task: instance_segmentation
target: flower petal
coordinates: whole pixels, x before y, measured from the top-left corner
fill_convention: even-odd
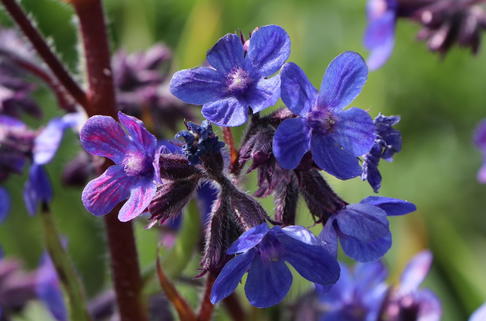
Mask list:
[[[282,69],[281,74],[281,97],[286,106],[294,113],[301,116],[305,116],[311,109],[316,102],[318,92],[310,82],[301,68],[294,63],[286,63]]]
[[[388,275],[388,271],[385,265],[380,260],[375,262],[363,263],[358,263],[355,268],[356,290],[363,299],[367,294],[371,293],[374,288],[385,281]]]
[[[388,216],[402,215],[410,213],[416,211],[416,207],[413,203],[406,201],[398,199],[386,197],[376,196],[370,196],[359,202],[362,204],[369,204],[380,208],[386,212]]]
[[[48,254],[44,254],[42,260],[41,265],[38,270],[37,274],[36,291],[39,298],[46,306],[54,318],[59,321],[68,321],[67,310],[64,301],[63,295],[61,291],[59,280],[53,264]]]
[[[480,123],[475,130],[474,137],[474,142],[478,148],[482,149],[483,152],[486,153],[486,119],[485,119],[480,122]]]
[[[360,92],[367,79],[368,69],[366,64],[361,56],[357,53],[348,51],[336,57],[329,65],[323,78],[318,98],[318,106],[322,108],[340,109],[350,104]]]
[[[290,263],[302,276],[310,281],[323,285],[333,284],[338,280],[340,269],[336,259],[328,253],[324,247],[319,245],[310,245],[294,238],[284,233],[279,233],[278,239],[284,247],[284,253],[282,258]]]
[[[124,171],[122,166],[115,165],[110,167],[99,177],[89,182],[82,192],[82,201],[86,209],[93,214],[98,216],[107,214],[119,203],[129,197],[130,188],[136,181],[136,177],[132,176],[127,176]]]
[[[33,159],[35,163],[42,165],[46,164],[51,161],[58,149],[64,136],[64,132],[67,126],[66,125],[62,118],[53,118],[48,124],[40,133],[34,140],[33,153]]]
[[[347,304],[353,297],[354,287],[355,281],[349,270],[346,265],[341,263],[339,264],[340,268],[340,273],[339,280],[332,286],[328,289],[324,288],[324,292],[322,287],[317,287],[320,302],[333,307],[334,308],[339,308]]]
[[[222,99],[209,103],[203,105],[202,112],[203,116],[215,124],[219,126],[230,127],[239,126],[246,122],[248,117],[248,106],[239,102],[236,98],[228,97],[229,98]]]
[[[277,304],[282,301],[289,290],[292,282],[292,274],[284,262],[285,261],[278,261],[264,262],[257,256],[253,261],[249,271],[245,286],[245,293],[251,305],[260,308],[266,308]]]
[[[375,70],[382,66],[388,59],[393,51],[394,43],[395,31],[396,15],[394,11],[390,10],[374,20],[370,21],[365,32],[364,43],[366,48],[371,51],[367,61],[368,66],[370,70]]]
[[[254,251],[250,251],[243,254],[236,256],[228,262],[225,265],[219,274],[214,283],[213,287],[211,291],[211,298],[210,296],[211,303],[215,304],[230,295],[236,288],[238,284],[243,276],[248,270],[253,260],[255,255]]]
[[[275,105],[280,97],[280,75],[277,75],[271,78],[261,78],[255,85],[250,87],[249,91],[246,95],[248,104],[252,109],[253,113],[259,112],[271,106]]]
[[[154,153],[157,145],[157,141],[156,137],[152,134],[145,128],[144,123],[140,120],[134,117],[125,114],[121,112],[118,112],[118,116],[120,123],[124,126],[132,140],[143,149],[146,153],[150,154]]]
[[[285,227],[280,230],[288,236],[305,243],[311,245],[317,245],[321,246],[322,245],[322,241],[317,238],[312,232],[305,228],[301,226],[295,225],[291,225]]]
[[[311,149],[313,160],[320,168],[342,180],[349,179],[361,175],[361,168],[358,159],[348,151],[341,149],[340,145],[327,135],[313,134],[311,138]]]
[[[5,219],[10,210],[10,198],[7,192],[4,188],[0,187],[0,223],[2,223]]]
[[[156,192],[156,186],[152,179],[145,179],[140,181],[137,185],[133,186],[130,191],[130,195],[128,199],[121,209],[118,215],[118,219],[122,222],[126,222],[131,220],[143,213],[148,206],[152,200]]]
[[[281,27],[274,25],[269,25],[260,28],[251,35],[247,57],[251,63],[253,68],[259,72],[264,77],[269,76],[278,71],[288,58],[290,54],[290,39],[286,31]]]
[[[345,150],[355,156],[362,156],[370,151],[374,144],[376,135],[375,132],[375,126],[371,117],[366,111],[358,108],[351,108],[347,110],[334,113],[337,119],[330,136]]]
[[[477,174],[477,179],[479,183],[486,183],[486,163],[484,164],[483,164]]]
[[[389,224],[386,213],[379,208],[371,205],[363,204],[351,204],[348,205],[336,215],[337,226],[339,230],[338,234],[343,234],[365,242],[367,242],[386,236],[389,232]]]
[[[217,70],[223,73],[227,74],[231,72],[235,67],[240,67],[244,65],[244,52],[242,43],[241,39],[238,35],[234,34],[227,34],[218,40],[218,42],[211,48],[207,54],[207,60],[209,64]]]
[[[392,242],[391,233],[388,233],[387,235],[381,238],[368,242],[364,242],[360,240],[350,237],[341,237],[340,240],[343,251],[350,257],[360,262],[367,262],[374,261],[380,258],[391,248]]]
[[[425,278],[430,269],[432,263],[433,257],[431,251],[423,251],[413,257],[406,267],[401,276],[400,281],[400,286],[399,290],[400,294],[405,295],[414,291],[418,288]]]
[[[25,184],[24,189],[23,195],[25,204],[28,211],[30,215],[34,215],[36,213],[39,203],[44,202],[49,202],[52,198],[52,187],[50,183],[49,178],[45,170],[42,165],[33,164],[29,171],[29,175],[28,179]]]
[[[475,311],[471,316],[469,320],[470,321],[479,321],[486,320],[486,303],[485,303]]]
[[[239,237],[230,247],[226,252],[228,254],[233,254],[245,252],[253,248],[260,243],[265,236],[270,230],[265,222],[261,224],[256,226],[246,231],[241,235]]]
[[[332,217],[328,219],[323,229],[319,235],[318,237],[322,241],[323,245],[332,256],[336,258],[337,257],[338,243],[338,237],[335,228],[334,229],[335,216],[332,216]]]
[[[307,126],[304,119],[301,118],[285,119],[278,127],[273,138],[273,152],[280,166],[286,169],[293,169],[297,167],[305,153],[310,150],[310,130]]]
[[[427,289],[417,291],[413,293],[413,300],[420,303],[420,309],[417,316],[417,320],[422,321],[422,320],[427,321],[440,321],[442,314],[442,310],[440,301],[434,293]],[[477,320],[479,321],[486,320],[482,318]],[[482,312],[482,313],[484,317],[484,312]]]
[[[126,153],[132,146],[132,144],[118,122],[115,121],[112,117],[98,115],[90,117],[82,129],[80,135],[81,144],[85,150],[94,155],[101,156],[109,158],[117,164],[121,163]]]
[[[176,72],[173,76],[170,83],[170,90],[173,95],[187,103],[201,105],[220,99],[224,94],[226,87],[224,74],[219,72],[214,69],[206,67],[197,67],[199,68],[187,69]]]

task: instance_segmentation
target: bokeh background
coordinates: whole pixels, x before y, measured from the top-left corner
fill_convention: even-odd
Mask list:
[[[475,127],[486,114],[486,52],[482,51],[475,57],[465,50],[453,49],[444,57],[429,53],[424,44],[414,40],[419,27],[407,21],[398,21],[396,47],[391,58],[384,67],[370,74],[368,82],[353,105],[369,110],[374,117],[378,112],[401,115],[402,120],[398,127],[402,132],[404,142],[403,149],[392,163],[382,162],[383,185],[380,195],[405,199],[417,203],[418,211],[405,217],[391,218],[395,244],[385,258],[390,269],[392,282],[396,282],[407,260],[421,249],[430,248],[434,254],[434,265],[425,285],[435,291],[442,301],[445,321],[463,320],[486,299],[486,186],[477,183],[476,174],[482,160],[471,139]],[[300,65],[317,88],[328,62],[342,51],[352,50],[367,56],[361,40],[365,26],[365,1],[341,0],[105,0],[113,51],[122,48],[130,52],[146,49],[155,42],[163,42],[174,50],[173,71],[202,64],[207,51],[219,37],[229,32],[241,31],[247,34],[258,25],[277,24],[287,29],[292,41],[292,52],[290,60]],[[61,231],[69,241],[68,247],[91,297],[108,286],[109,280],[101,219],[91,216],[81,207],[80,190],[63,187],[58,180],[64,164],[75,156],[80,147],[74,134],[69,133],[56,160],[47,167],[54,184],[55,196],[52,207]],[[6,186],[13,198],[12,214],[0,227],[0,243],[7,255],[23,259],[27,268],[36,268],[43,250],[40,223],[36,218],[29,217],[22,202],[22,190],[25,177],[12,176]],[[83,76],[78,64],[79,48],[72,10],[60,1],[46,0],[23,0],[22,4],[35,18],[42,32],[52,39],[53,46],[72,71]],[[158,238],[157,232],[144,230],[144,221],[137,224],[138,244],[143,267],[149,272],[154,262]],[[372,194],[372,189],[358,178],[342,183],[329,177],[332,184],[345,199],[353,202]],[[51,95],[43,90],[37,92],[39,103],[49,116],[60,114]],[[49,320],[47,314],[38,306],[32,306],[20,320]],[[192,258],[190,264],[184,266],[184,275],[191,277],[197,274],[197,258]],[[169,252],[180,260],[189,260],[184,244],[179,247],[180,253]],[[306,289],[297,282],[288,300],[294,299]],[[196,292],[188,288],[183,290],[190,300],[197,298]],[[0,20],[2,25],[9,26],[10,21],[2,10]],[[249,178],[247,190],[255,191],[254,179]],[[25,119],[30,125],[37,126],[43,122]],[[271,210],[271,199],[264,204]]]

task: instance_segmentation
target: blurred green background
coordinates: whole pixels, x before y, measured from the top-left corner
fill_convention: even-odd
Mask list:
[[[403,150],[392,163],[382,162],[383,185],[381,195],[406,199],[417,204],[419,211],[408,216],[391,218],[395,245],[385,257],[395,282],[409,257],[424,248],[430,248],[435,256],[433,269],[425,284],[437,293],[443,304],[445,321],[463,320],[486,299],[486,219],[486,186],[476,183],[476,173],[481,163],[481,156],[471,142],[473,130],[481,118],[486,116],[486,51],[474,57],[466,50],[454,49],[443,59],[428,52],[424,44],[414,40],[419,26],[401,20],[397,27],[396,47],[391,58],[383,68],[370,74],[367,84],[353,105],[366,109],[374,116],[379,112],[401,115],[402,120],[398,127],[402,132],[404,141]],[[352,50],[367,56],[362,44],[362,36],[365,26],[365,1],[345,0],[106,0],[106,6],[113,49],[123,48],[129,51],[144,50],[155,42],[164,42],[174,50],[173,70],[196,66],[203,62],[206,52],[223,34],[240,30],[247,34],[258,25],[277,24],[287,29],[292,41],[292,52],[290,60],[300,65],[317,88],[328,62],[342,51]],[[62,187],[56,178],[60,176],[64,163],[75,156],[79,147],[74,134],[70,133],[53,163],[47,167],[54,182],[55,196],[53,210],[62,232],[69,240],[69,249],[91,297],[109,284],[101,219],[93,217],[82,208],[79,190]],[[15,256],[25,260],[27,268],[34,268],[38,263],[42,248],[42,235],[38,220],[28,216],[22,201],[23,177],[12,177],[6,185],[14,200],[11,216],[0,227],[0,243],[8,256]],[[45,35],[51,38],[58,53],[73,71],[83,74],[77,63],[79,49],[72,10],[60,1],[48,0],[25,0],[21,2],[32,15]],[[343,183],[330,178],[337,191],[348,201],[353,202],[372,194],[372,189],[358,178]],[[154,262],[157,239],[156,232],[143,230],[143,222],[137,228],[142,265],[147,268]],[[37,97],[48,116],[60,114],[51,95],[42,90]],[[184,272],[191,277],[198,273],[193,263]],[[2,10],[1,25],[10,25],[10,21]],[[290,300],[303,291],[299,288],[293,291]],[[253,192],[256,188],[250,179],[248,189]],[[271,209],[270,199],[265,205]]]

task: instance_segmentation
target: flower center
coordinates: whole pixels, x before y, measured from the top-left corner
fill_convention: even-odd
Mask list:
[[[241,68],[237,68],[227,75],[227,84],[229,91],[234,92],[239,92],[245,90],[248,86],[251,80],[247,72]]]
[[[260,253],[261,259],[265,262],[276,262],[280,260],[281,255],[282,251],[282,247],[280,243],[276,238],[272,236],[267,234],[267,235],[264,239],[260,244],[258,248]]]
[[[141,154],[136,153],[132,153],[127,155],[123,161],[123,166],[125,173],[129,176],[138,176],[146,174],[150,171],[151,167],[146,156]]]
[[[336,120],[333,114],[329,111],[317,110],[313,110],[308,113],[306,117],[307,117],[308,123],[311,128],[323,134],[329,133],[333,128],[336,123]]]

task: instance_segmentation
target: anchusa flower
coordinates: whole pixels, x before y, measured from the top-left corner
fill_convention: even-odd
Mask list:
[[[1,224],[6,217],[9,212],[11,204],[10,205],[10,200],[9,196],[5,188],[0,187],[0,222]]]
[[[44,253],[41,259],[41,263],[36,273],[36,293],[38,297],[57,321],[68,321],[68,315],[64,300],[63,294],[61,291],[60,283],[53,263],[50,257],[47,253]]]
[[[359,54],[352,52],[345,52],[334,59],[330,64],[323,78],[320,93],[315,89],[300,68],[292,63],[287,63],[283,68],[281,73],[282,83],[282,99],[289,109],[299,117],[284,120],[278,127],[273,140],[273,152],[281,167],[288,169],[293,169],[297,167],[306,153],[310,151],[314,161],[320,168],[341,179],[347,179],[355,177],[361,174],[361,168],[359,164],[358,157],[368,153],[372,147],[375,139],[375,127],[372,119],[366,111],[358,108],[342,109],[352,102],[366,82],[368,71],[366,64]]]
[[[86,151],[94,155],[106,157],[112,160],[115,164],[111,166],[99,177],[89,182],[82,194],[82,201],[87,210],[96,216],[108,214],[119,202],[129,199],[119,211],[118,217],[120,221],[129,221],[143,213],[152,200],[156,192],[155,172],[157,167],[158,161],[155,156],[157,149],[157,139],[145,129],[142,122],[135,118],[119,112],[118,116],[119,122],[109,116],[92,116],[86,123],[80,133],[81,144]]]
[[[486,120],[482,120],[476,129],[474,136],[474,142],[483,155],[483,164],[479,171],[477,175],[477,178],[480,183],[486,183]]]
[[[288,35],[280,26],[269,25],[258,28],[252,34],[248,45],[244,46],[241,38],[235,34],[228,34],[221,38],[207,54],[208,67],[201,67],[179,71],[173,75],[170,85],[171,92],[186,103],[202,105],[202,113],[205,118],[220,126],[239,126],[246,122],[250,108],[253,113],[259,112],[275,104],[280,96],[280,79],[278,75],[270,77],[277,72],[288,58],[290,53],[290,40]]]
[[[400,116],[386,116],[379,114],[374,120],[376,131],[376,135],[375,142],[370,152],[363,157],[362,169],[363,171],[361,177],[363,180],[367,180],[370,185],[377,194],[381,186],[382,177],[378,169],[378,166],[381,158],[387,161],[393,161],[393,155],[401,150],[402,144],[402,140],[400,132],[392,127],[400,121]]]
[[[479,321],[486,320],[486,304],[484,304],[474,312],[469,319],[469,321]]]
[[[292,275],[285,262],[293,266],[303,277],[313,282],[323,285],[329,285],[335,283],[339,277],[339,266],[337,262],[324,248],[311,232],[299,226],[289,226],[282,228],[277,226],[270,228],[264,223],[246,231],[232,245],[227,251],[227,254],[238,254],[226,264],[218,275],[211,292],[211,302],[216,303],[228,296],[234,291],[244,274],[248,272],[245,287],[247,298],[252,305],[263,308],[272,306],[282,301],[289,290],[292,283]]]

